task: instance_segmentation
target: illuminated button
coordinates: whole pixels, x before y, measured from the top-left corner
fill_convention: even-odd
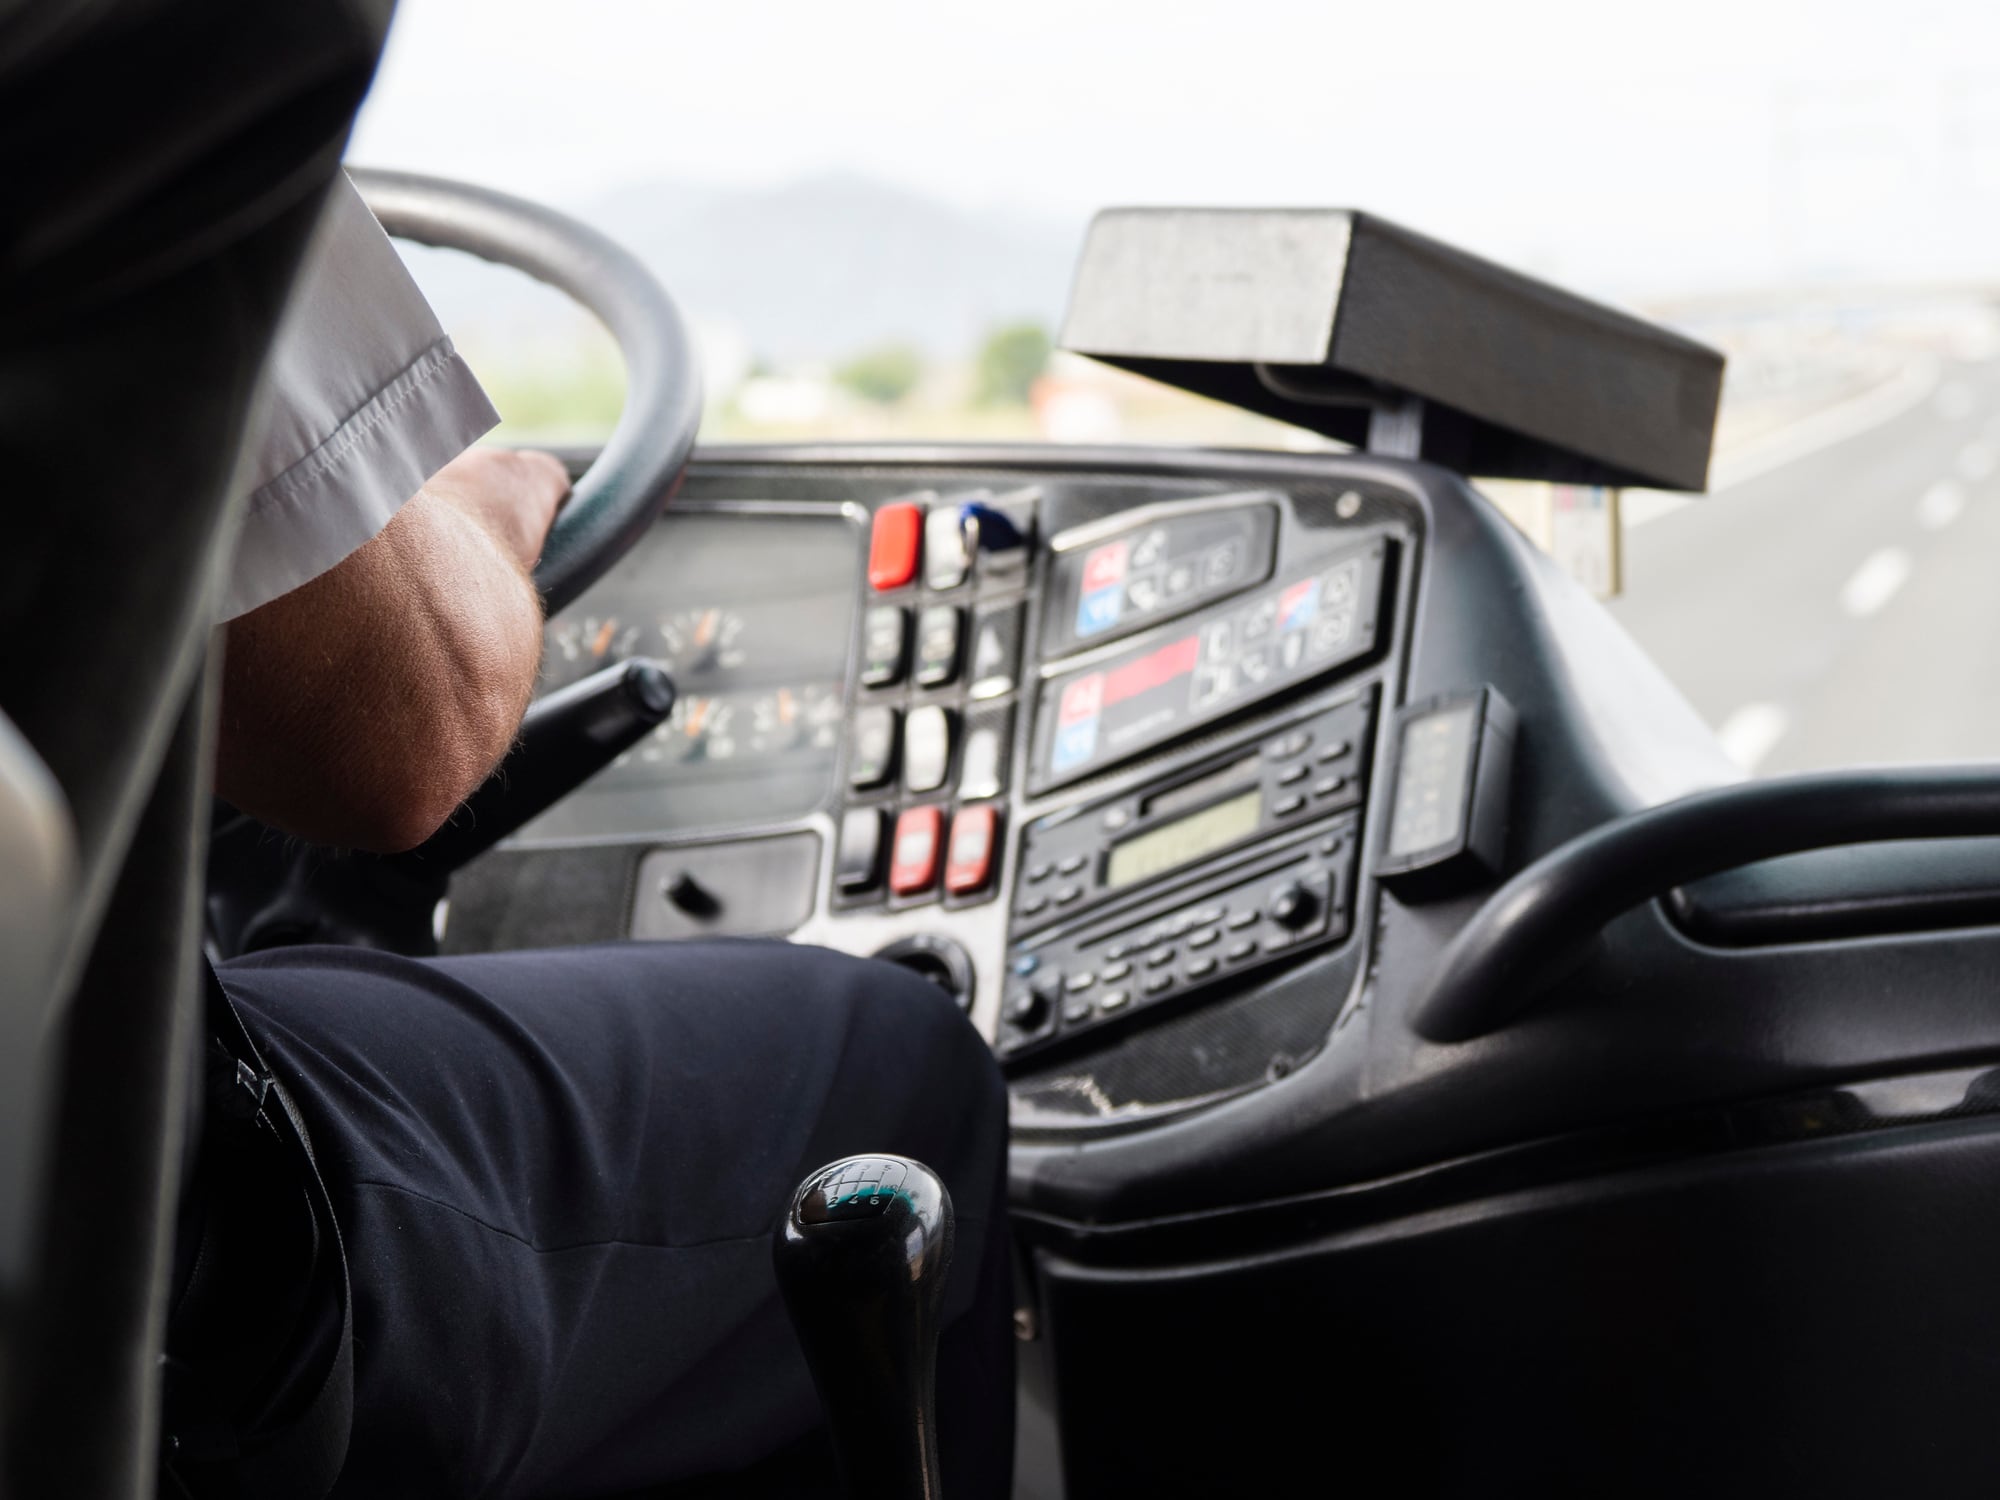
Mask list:
[[[1273,811],[1276,816],[1285,817],[1297,812],[1305,806],[1305,799],[1303,795],[1295,794],[1281,799],[1274,804]]]
[[[1129,962],[1119,960],[1106,964],[1102,970],[1102,978],[1107,982],[1114,982],[1124,978],[1132,972]]]
[[[1323,764],[1336,760],[1348,754],[1352,748],[1348,741],[1336,740],[1326,745],[1317,755],[1316,760]]]
[[[904,783],[910,791],[919,793],[933,791],[943,786],[949,769],[951,746],[951,721],[947,710],[937,706],[922,706],[909,711],[903,733]]]
[[[1185,970],[1187,977],[1191,979],[1200,979],[1215,971],[1217,967],[1217,961],[1212,955],[1189,960]]]
[[[1233,913],[1228,917],[1227,922],[1228,927],[1233,930],[1240,930],[1256,924],[1260,918],[1260,913],[1253,908]]]
[[[1172,963],[1176,955],[1176,950],[1170,946],[1163,946],[1146,953],[1145,962],[1149,968],[1159,968]]]
[[[1049,907],[1049,902],[1046,896],[1036,893],[1031,893],[1017,904],[1017,911],[1021,916],[1031,918],[1038,915]]]
[[[884,815],[877,809],[863,808],[848,811],[842,819],[836,868],[836,882],[841,890],[850,894],[858,894],[874,888],[879,881]]]
[[[899,588],[910,583],[916,574],[924,526],[924,509],[915,503],[902,502],[883,506],[875,512],[872,525],[868,570],[869,583],[877,592]]]
[[[940,687],[957,677],[960,649],[960,630],[961,612],[954,606],[941,605],[925,608],[919,617],[917,657],[915,679],[922,687]]]
[[[1063,1012],[1064,1019],[1067,1024],[1076,1025],[1088,1021],[1094,1013],[1095,1008],[1093,1000],[1087,996],[1075,996],[1066,1001]]]
[[[1174,978],[1171,974],[1161,973],[1147,978],[1143,987],[1146,994],[1155,995],[1165,992],[1173,986]]]
[[[1080,854],[1072,854],[1061,859],[1056,866],[1059,873],[1066,874],[1074,874],[1082,870],[1087,862],[1087,856]]]
[[[881,786],[888,780],[894,769],[897,744],[897,711],[889,706],[877,705],[859,709],[854,715],[849,764],[849,782],[855,789],[862,790]]]
[[[1055,904],[1059,907],[1064,907],[1072,904],[1081,898],[1082,892],[1080,888],[1072,885],[1063,887],[1057,891],[1054,898]]]
[[[872,608],[867,612],[864,625],[863,662],[860,672],[860,682],[870,689],[890,686],[900,681],[903,674],[908,642],[908,615],[901,607],[890,605]]]
[[[1024,604],[1016,603],[981,608],[974,619],[967,671],[970,697],[984,699],[1002,696],[1014,690],[1018,676],[1023,632]]]
[[[1257,951],[1258,945],[1254,940],[1241,940],[1231,945],[1226,951],[1224,956],[1226,960],[1233,963],[1240,962],[1254,955]]]
[[[1291,785],[1306,778],[1310,773],[1310,767],[1303,763],[1298,763],[1287,767],[1276,777],[1277,785]]]
[[[1192,949],[1202,949],[1213,945],[1219,941],[1221,934],[1219,930],[1212,928],[1193,933],[1188,939],[1188,946]]]
[[[1334,776],[1322,779],[1313,786],[1312,795],[1316,798],[1323,798],[1336,794],[1346,787],[1348,779],[1343,776]]]
[[[953,818],[949,853],[944,878],[945,890],[952,895],[967,895],[983,889],[990,881],[995,840],[996,814],[990,805],[961,807]]]
[[[1297,731],[1267,743],[1263,752],[1267,758],[1274,760],[1282,760],[1291,758],[1301,754],[1309,747],[1311,736],[1305,731]]]
[[[931,509],[924,523],[924,561],[925,581],[930,588],[941,590],[954,588],[964,582],[970,567],[973,536],[958,505],[941,505]]]
[[[1008,787],[1013,731],[1013,710],[1011,704],[975,706],[967,713],[957,794],[967,801],[1000,796]]]
[[[934,806],[904,809],[896,824],[889,881],[891,892],[903,896],[918,894],[931,889],[937,878],[942,820],[941,810]]]
[[[1078,993],[1087,990],[1093,986],[1096,981],[1096,975],[1088,970],[1072,973],[1065,979],[1065,986],[1071,993]]]
[[[1129,991],[1118,989],[1105,992],[1098,1001],[1098,1009],[1107,1012],[1114,1011],[1123,1007],[1129,1002]]]
[[[1051,877],[1053,873],[1053,865],[1046,861],[1040,861],[1029,866],[1026,872],[1026,880],[1031,883],[1040,883]]]

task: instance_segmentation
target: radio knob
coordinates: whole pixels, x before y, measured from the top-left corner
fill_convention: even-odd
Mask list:
[[[1053,989],[1045,982],[1017,991],[1008,1001],[1006,1018],[1016,1029],[1026,1032],[1037,1030],[1049,1020],[1053,1012]]]
[[[1289,881],[1272,892],[1266,907],[1267,915],[1275,922],[1286,929],[1297,930],[1306,926],[1314,919],[1319,903],[1318,896],[1298,881]]]

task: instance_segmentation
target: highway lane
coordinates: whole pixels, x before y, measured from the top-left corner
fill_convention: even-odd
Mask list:
[[[1611,611],[1676,682],[1742,765],[1761,774],[1841,765],[2000,757],[2000,363],[1945,363],[1935,390],[1901,415],[1702,500],[1627,529],[1624,595]]]

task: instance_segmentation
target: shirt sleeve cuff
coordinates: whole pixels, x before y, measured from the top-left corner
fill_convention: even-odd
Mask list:
[[[375,536],[428,479],[498,423],[498,413],[448,337],[441,337],[355,411],[320,445],[252,494],[219,618],[230,620],[288,593],[335,566]]]

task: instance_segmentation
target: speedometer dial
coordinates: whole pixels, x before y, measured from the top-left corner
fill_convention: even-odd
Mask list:
[[[743,645],[744,617],[733,609],[710,607],[677,612],[663,619],[658,628],[668,669],[690,676],[716,671],[732,671],[743,666],[747,658]]]
[[[618,617],[593,615],[575,619],[559,619],[550,626],[549,639],[552,648],[545,663],[545,676],[551,685],[562,685],[579,680],[600,668],[630,656],[638,647],[644,634],[641,625],[623,623]]]

